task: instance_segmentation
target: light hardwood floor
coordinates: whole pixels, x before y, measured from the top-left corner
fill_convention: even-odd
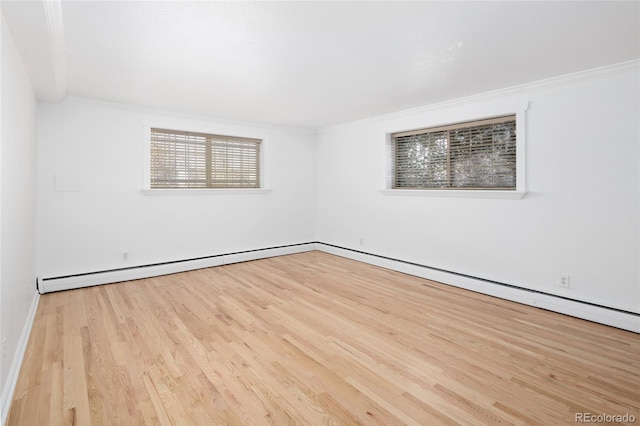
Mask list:
[[[309,252],[160,277],[57,293],[42,296],[8,420],[8,425],[95,425],[336,424],[428,425],[447,424],[573,424],[577,413],[634,415],[640,425],[640,335],[502,300],[318,252]]]

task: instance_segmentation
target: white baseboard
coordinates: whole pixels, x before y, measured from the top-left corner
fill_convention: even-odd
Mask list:
[[[570,300],[552,295],[490,282],[449,272],[441,271],[422,266],[342,248],[319,242],[315,242],[226,254],[203,259],[172,262],[156,265],[147,265],[126,269],[86,274],[67,277],[39,279],[39,290],[43,293],[138,279],[216,266],[314,250],[318,250],[431,280],[520,303],[631,331],[640,333],[640,315],[575,300]]]
[[[316,243],[316,249],[325,252],[427,279],[516,302],[607,325],[634,332],[640,333],[640,315],[621,311],[574,300],[570,300],[542,293],[489,282],[483,280],[448,272],[436,270],[426,267],[364,253],[321,243]]]
[[[38,278],[40,292],[45,293],[79,288],[110,283],[120,282],[193,270],[241,262],[308,251],[316,249],[314,243],[299,244],[240,252],[226,254],[200,259],[170,262],[153,265],[143,265],[124,269],[75,275],[66,277],[50,278]]]
[[[7,380],[3,389],[0,402],[1,424],[5,425],[17,383],[18,377],[25,354],[27,346],[37,310],[40,294],[35,293],[24,325],[8,375]]]

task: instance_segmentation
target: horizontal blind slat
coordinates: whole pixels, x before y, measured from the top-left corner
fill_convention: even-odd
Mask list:
[[[516,133],[515,115],[501,117],[415,131],[396,133],[392,135],[392,187],[397,188],[492,189],[516,189]]]
[[[212,188],[239,187],[256,188],[260,187],[260,139],[247,138],[154,128],[151,132],[151,171],[150,176],[151,188],[166,188],[203,187]]]

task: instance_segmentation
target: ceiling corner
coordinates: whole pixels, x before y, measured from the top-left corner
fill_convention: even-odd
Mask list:
[[[14,43],[21,57],[23,65],[31,83],[38,100],[48,102],[59,102],[67,93],[67,62],[61,0],[40,0],[38,1],[2,1],[2,13]]]
[[[66,61],[64,31],[61,0],[43,0],[44,6],[44,11],[47,27],[47,32],[49,40],[49,47],[51,55],[54,87],[51,88],[50,92],[51,101],[58,101],[62,99],[66,93]]]

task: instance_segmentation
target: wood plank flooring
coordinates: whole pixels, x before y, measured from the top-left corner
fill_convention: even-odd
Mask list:
[[[7,425],[210,425],[361,424],[365,425],[512,424],[543,425],[574,424],[577,413],[631,415],[640,423],[640,335],[462,290],[319,252],[308,252],[161,277],[42,295]]]

